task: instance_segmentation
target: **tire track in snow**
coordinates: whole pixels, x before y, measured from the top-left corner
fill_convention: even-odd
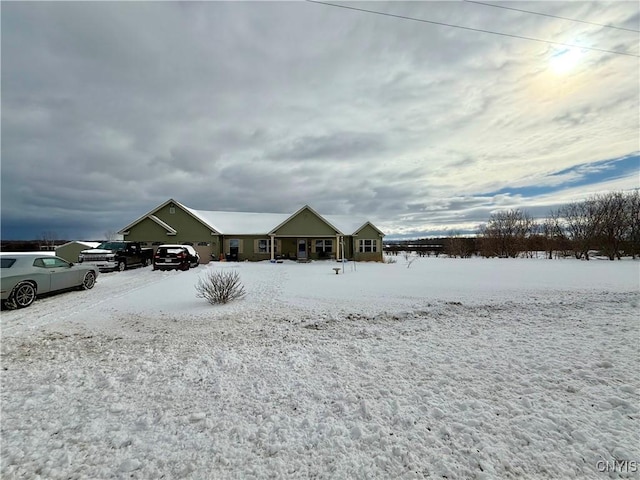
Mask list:
[[[110,275],[102,281],[108,284],[117,283],[117,288],[109,285],[109,288],[101,289],[97,288],[99,284],[90,291],[62,293],[36,300],[33,305],[25,309],[3,311],[0,329],[2,336],[11,336],[27,331],[32,331],[57,322],[67,319],[83,312],[89,312],[108,302],[125,297],[167,279],[170,275],[165,274],[158,278],[151,278],[156,275],[150,273],[141,278],[139,270],[134,271],[111,273],[101,275]],[[130,277],[121,283],[117,282],[124,276]],[[108,296],[98,296],[107,292]],[[47,310],[52,310],[48,313],[40,313]],[[103,278],[99,276],[99,281]]]

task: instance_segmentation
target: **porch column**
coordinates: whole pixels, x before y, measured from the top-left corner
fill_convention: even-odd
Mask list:
[[[336,260],[339,261],[341,260],[341,255],[340,251],[341,245],[341,239],[340,235],[336,235]]]
[[[273,261],[275,258],[274,254],[275,248],[275,236],[276,235],[272,234],[270,236],[270,259]]]

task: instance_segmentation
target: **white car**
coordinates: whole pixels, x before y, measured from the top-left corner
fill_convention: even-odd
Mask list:
[[[11,309],[28,307],[33,303],[38,295],[76,288],[83,290],[91,289],[95,285],[98,274],[98,268],[92,265],[73,264],[59,257],[37,253],[1,253],[0,258],[1,299],[7,307]]]

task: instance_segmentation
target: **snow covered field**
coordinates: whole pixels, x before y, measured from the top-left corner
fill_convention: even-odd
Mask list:
[[[186,272],[154,272],[149,268],[101,275],[92,291],[64,293],[39,300],[26,310],[2,312],[1,475],[2,479],[196,478],[395,478],[502,479],[639,478],[640,451],[640,264],[636,262],[419,258],[408,269],[400,255],[396,264],[346,264],[345,273],[335,276],[331,262],[211,264]],[[195,297],[195,280],[209,268],[237,268],[248,294],[245,299],[217,308]]]

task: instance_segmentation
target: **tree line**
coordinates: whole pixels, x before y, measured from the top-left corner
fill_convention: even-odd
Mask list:
[[[578,259],[589,260],[591,251],[596,251],[612,260],[619,259],[625,255],[635,258],[640,254],[640,193],[636,190],[631,192],[611,192],[604,194],[595,195],[583,201],[569,203],[551,211],[545,220],[535,221],[527,212],[519,209],[502,211],[492,214],[488,222],[479,229],[476,245],[479,254],[486,257],[508,257],[512,258],[530,255],[534,252],[544,251],[547,258],[574,256]],[[450,251],[454,254],[460,252]]]
[[[551,210],[546,218],[537,221],[526,210],[516,209],[499,211],[491,215],[487,223],[478,228],[476,236],[462,236],[452,232],[446,237],[424,239],[400,240],[385,242],[385,251],[392,254],[404,251],[414,251],[421,256],[442,255],[465,258],[475,256],[512,258],[538,256],[543,252],[548,259],[571,257],[588,260],[593,250],[613,261],[624,256],[636,258],[640,255],[640,194],[638,190],[629,192],[613,192],[592,196],[583,201],[573,202]]]

